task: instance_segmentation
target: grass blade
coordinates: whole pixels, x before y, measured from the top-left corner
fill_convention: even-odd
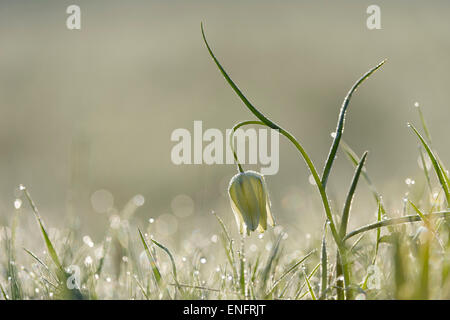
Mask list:
[[[15,212],[12,223],[11,228],[11,235],[9,238],[5,228],[5,248],[7,259],[6,275],[9,280],[9,284],[11,297],[12,300],[23,300],[23,292],[21,282],[18,273],[17,265],[16,261],[15,246],[16,232],[18,224],[18,214],[19,213]]]
[[[168,248],[164,246],[160,243],[153,239],[151,239],[152,242],[160,248],[166,252],[170,259],[172,267],[172,270],[174,278],[175,283],[178,285],[178,288],[181,292],[181,286],[180,288],[177,275],[177,271],[175,261],[172,254],[171,253],[168,249]]]
[[[367,157],[368,152],[366,151],[363,155],[356,169],[351,185],[346,198],[345,204],[343,209],[342,218],[340,229],[340,237],[344,237],[347,231],[347,227],[348,223],[350,210],[355,191],[363,168]]]
[[[20,189],[23,190],[26,197],[31,207],[36,219],[38,223],[42,234],[49,254],[54,263],[57,267],[59,269],[65,274],[65,272],[60,260],[52,243],[44,226],[41,218],[37,208],[28,191],[25,186],[21,186]]]
[[[381,236],[381,230],[379,227],[377,230],[376,241],[376,245],[374,257],[372,263],[374,265],[378,254],[379,247]],[[383,217],[384,212],[385,214],[381,201],[380,201],[378,206],[377,217],[377,222],[381,222]]]
[[[315,295],[314,290],[312,288],[311,284],[309,280],[309,277],[307,276],[305,271],[303,271],[304,276],[306,284],[307,284],[308,289],[311,296],[312,300],[317,300],[316,296]],[[318,268],[320,264],[315,267]]]
[[[328,284],[327,285],[328,277],[328,268],[327,270],[328,261],[326,245],[326,224],[325,226],[322,240],[321,261],[321,290],[320,299],[326,299],[326,295]]]
[[[25,248],[22,249],[27,253],[35,260],[41,265],[42,265],[47,272],[51,273],[51,272],[48,266],[40,259],[33,253],[29,250]]]
[[[421,120],[422,127],[425,133],[426,138],[427,138],[429,143],[432,144],[432,141],[430,133],[428,129],[428,127],[426,123],[425,118],[423,114],[422,110],[419,104],[417,102],[415,105],[418,111],[420,120]]]
[[[449,180],[447,174],[441,165],[439,161],[429,145],[422,136],[416,129],[412,124],[408,124],[408,125],[413,131],[417,136],[425,149],[433,165],[435,171],[438,177],[438,179],[444,191],[445,196],[447,201],[447,206],[450,206],[450,196],[449,183],[448,185]]]
[[[426,163],[425,157],[424,156],[423,151],[421,146],[419,146],[419,152],[421,161],[423,168],[424,173],[426,178],[427,184],[430,191],[431,193],[432,191],[432,187],[430,178],[428,169]]]
[[[261,289],[262,292],[265,291],[266,285],[269,278],[269,275],[272,268],[273,262],[279,250],[280,243],[283,235],[281,232],[277,239],[275,244],[272,248],[271,252],[267,260],[264,270],[262,274]]]
[[[155,262],[155,260],[144,237],[139,228],[138,230],[139,234],[146,253],[152,269],[156,282],[159,286],[159,284],[161,280],[161,274]]]
[[[292,266],[277,279],[272,287],[272,288],[267,295],[267,296],[271,295],[276,288],[285,277],[293,271],[301,264],[309,258],[316,250],[310,251],[307,255],[302,258]]]
[[[232,269],[234,280],[235,278],[236,280],[238,272],[237,274],[236,262],[234,254],[233,245],[233,241],[225,224],[221,218],[213,211],[213,215],[215,216],[219,223],[223,232],[222,235],[222,241],[225,252]]]
[[[322,176],[322,184],[325,189],[327,182],[338,149],[341,138],[344,130],[345,118],[349,103],[351,99],[353,94],[362,83],[383,65],[387,61],[383,59],[383,61],[373,68],[367,72],[355,83],[347,94],[343,102],[338,120],[333,142],[331,147],[329,153],[328,157],[326,161]]]
[[[310,292],[308,291],[302,295],[301,294],[301,293],[303,289],[306,284],[306,281],[298,290],[294,300],[296,300],[300,299]],[[315,266],[315,267],[311,272],[307,278],[308,278],[309,281],[319,269],[320,265],[320,263]]]
[[[415,222],[422,221],[422,218],[418,215],[408,215],[410,216],[405,216],[397,218],[393,218],[385,220],[364,226],[353,231],[349,233],[344,237],[343,242],[361,233],[375,229],[406,223],[410,223]],[[450,217],[450,211],[442,211],[423,215],[427,218],[446,218]]]
[[[345,154],[355,167],[355,168],[359,165],[360,160],[356,153],[351,149],[351,147],[342,140],[340,144]],[[365,169],[364,167],[362,170],[362,174],[369,188],[372,193],[377,205],[381,202],[381,197],[375,187]]]
[[[1,284],[0,282],[0,290],[4,298],[4,300],[9,300],[7,295],[2,285]]]
[[[376,242],[374,255],[372,261],[372,265],[375,265],[379,249],[379,245],[381,242],[381,228],[377,228]],[[377,222],[382,222],[383,210],[381,203],[382,202],[379,202],[377,214]],[[368,272],[361,286],[363,290],[366,290],[370,274]]]

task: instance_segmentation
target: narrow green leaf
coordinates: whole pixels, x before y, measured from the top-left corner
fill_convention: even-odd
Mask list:
[[[59,259],[55,249],[52,243],[44,226],[38,210],[37,207],[32,199],[30,194],[27,189],[23,186],[21,187],[31,207],[36,219],[38,223],[42,234],[49,254],[54,263],[62,272],[64,274],[66,273]]]
[[[246,292],[245,275],[245,259],[244,259],[242,254],[240,254],[240,271],[239,282],[241,291],[241,295],[244,297],[246,296]]]
[[[419,139],[423,146],[427,152],[427,153],[430,158],[439,181],[444,191],[447,202],[447,205],[450,206],[450,193],[447,174],[440,164],[436,156],[429,145],[422,136],[411,123],[407,125],[412,129]]]
[[[322,176],[322,183],[324,188],[326,188],[327,181],[338,149],[341,138],[344,130],[345,118],[349,103],[351,99],[353,94],[362,83],[383,65],[387,61],[383,59],[383,61],[373,68],[364,74],[352,87],[346,96],[343,102],[338,120],[333,142],[330,149],[328,157],[326,161]]]
[[[444,166],[442,162],[440,161],[439,156],[436,155],[440,169],[443,174],[445,182],[446,180],[447,186],[450,186],[450,181],[448,171]]]
[[[424,131],[429,143],[432,144],[432,141],[430,133],[428,129],[428,127],[426,123],[425,118],[423,114],[422,110],[419,104],[416,104],[416,107],[418,111],[420,120],[421,120],[422,127]]]
[[[419,152],[421,161],[423,168],[424,173],[427,183],[428,187],[430,191],[431,193],[432,191],[432,187],[430,178],[428,168],[427,169],[426,161],[424,156],[423,151],[421,146],[419,146]]]
[[[406,223],[410,223],[415,222],[422,221],[422,218],[418,215],[411,215],[407,216],[403,216],[403,217],[387,219],[382,221],[367,225],[357,229],[349,233],[345,236],[343,240],[345,241],[361,233],[375,229],[395,225]],[[445,218],[450,217],[450,211],[442,211],[440,212],[436,212],[428,214],[425,214],[425,217],[430,218]]]
[[[103,246],[103,253],[102,257],[101,257],[97,268],[95,273],[99,276],[101,275],[103,269],[105,258],[107,255],[111,242],[110,238],[107,236],[104,241]]]
[[[311,296],[312,300],[317,300],[313,289],[309,280],[309,278],[303,270],[303,272],[304,276],[306,284],[307,284],[308,290]]]
[[[426,225],[427,223],[428,225],[428,221],[424,214],[419,210],[417,206],[415,206],[413,202],[409,201],[408,201],[409,203],[420,217]]]
[[[277,239],[275,244],[272,248],[269,256],[266,263],[264,270],[262,274],[261,285],[261,290],[265,292],[266,285],[269,278],[269,275],[272,268],[273,262],[279,250],[280,243],[283,235],[281,232]]]
[[[213,215],[215,216],[219,223],[223,232],[223,239],[222,240],[225,252],[232,269],[234,279],[238,278],[237,277],[237,269],[236,264],[233,247],[233,240],[232,240],[229,232],[225,224],[221,218],[213,211]]]
[[[429,283],[430,273],[430,242],[425,240],[425,243],[421,245],[420,260],[421,264],[420,277],[420,284],[417,291],[417,297],[422,300],[428,300],[429,298],[430,287]]]
[[[360,160],[356,153],[353,151],[351,147],[342,140],[340,143],[345,154],[355,167],[355,168],[359,165]],[[381,199],[381,197],[378,192],[371,180],[364,167],[362,170],[362,174],[377,204],[377,206]]]
[[[372,261],[372,265],[375,265],[379,249],[379,246],[382,241],[381,234],[381,228],[377,228],[376,242],[374,255]],[[381,202],[379,202],[377,214],[377,222],[381,222],[382,220],[383,211],[382,207]],[[370,274],[368,273],[367,273],[362,285],[362,289],[365,290],[367,289],[367,285],[369,278]]]
[[[168,249],[168,248],[164,246],[160,243],[153,239],[151,239],[152,242],[160,248],[166,252],[170,259],[172,267],[173,277],[174,275],[174,280],[177,285],[179,284],[178,282],[177,271],[175,261],[172,254],[171,253]],[[181,289],[181,287],[178,288]]]
[[[1,284],[0,282],[0,290],[4,298],[4,300],[9,300],[7,295],[2,285]]]
[[[362,157],[357,167],[349,190],[346,199],[345,204],[343,209],[342,218],[340,229],[340,235],[342,239],[345,235],[347,231],[347,227],[349,219],[349,215],[352,202],[360,176],[361,173],[365,163],[367,156],[368,152],[365,152]]]
[[[409,203],[420,217],[424,223],[424,224],[433,235],[439,244],[442,250],[442,252],[445,252],[445,247],[441,239],[440,238],[438,233],[427,216],[412,202],[410,200]]]
[[[326,243],[326,226],[325,226],[323,234],[322,242],[321,259],[321,290],[320,299],[326,299],[326,294],[328,285],[327,280],[328,282],[328,268],[327,270],[328,261]]]
[[[378,253],[380,240],[381,238],[381,230],[379,227],[377,230],[376,241],[376,245],[375,252],[372,264],[375,264],[376,258]],[[380,201],[378,206],[377,217],[377,222],[381,222],[383,217],[384,211],[381,201]]]
[[[48,271],[49,273],[50,271],[50,270],[48,266],[40,259],[33,253],[29,250],[25,248],[22,249],[27,253],[41,265],[45,268],[44,269]]]
[[[274,283],[272,287],[272,288],[267,295],[268,295],[272,294],[275,289],[285,277],[293,271],[301,264],[309,258],[316,250],[314,250],[310,252],[305,256],[303,257],[292,266],[277,279]]]
[[[261,253],[259,253],[256,259],[256,261],[253,267],[252,275],[251,280],[252,283],[254,283],[257,273],[259,265],[261,258]]]
[[[308,293],[309,291],[302,295],[300,295],[303,289],[306,284],[306,281],[298,290],[294,300],[296,300],[300,299]],[[315,266],[315,267],[311,272],[308,277],[308,280],[310,280],[319,269],[320,265],[320,263]]]
[[[159,284],[161,280],[161,274],[155,262],[155,260],[144,237],[140,229],[138,229],[140,237],[149,261],[155,278],[157,284]]]

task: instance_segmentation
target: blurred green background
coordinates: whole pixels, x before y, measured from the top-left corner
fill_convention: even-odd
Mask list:
[[[413,102],[420,102],[434,138],[434,145],[446,163],[450,157],[448,142],[449,100],[450,5],[447,1],[366,1],[60,1],[0,1],[0,223],[8,223],[19,183],[27,186],[50,227],[61,226],[69,214],[77,216],[83,229],[98,239],[111,214],[120,210],[138,193],[146,200],[136,213],[137,222],[155,218],[163,236],[198,230],[209,232],[214,219],[209,213],[214,210],[228,221],[232,219],[225,188],[236,169],[231,165],[173,165],[170,158],[172,130],[179,128],[192,129],[194,120],[203,120],[204,128],[230,129],[238,120],[254,119],[226,83],[209,57],[201,38],[200,21],[204,21],[207,36],[219,59],[250,100],[275,121],[299,138],[320,170],[326,158],[342,100],[351,86],[362,74],[386,57],[389,62],[359,89],[351,102],[344,138],[359,154],[369,149],[367,168],[390,211],[400,210],[404,193],[409,191],[404,179],[414,178],[418,189],[423,182],[417,162],[417,141],[405,124],[409,121],[420,124]],[[267,178],[275,214],[279,224],[305,234],[324,222],[316,190],[308,182],[309,173],[293,147],[281,138],[279,174]],[[353,168],[340,152],[330,180],[335,209],[341,207],[353,173]],[[372,220],[376,206],[362,182],[352,213],[352,226]],[[72,4],[81,6],[82,30],[72,32],[66,28],[66,7]],[[382,30],[368,30],[366,9],[371,3],[381,6]],[[300,223],[289,226],[294,216]]]

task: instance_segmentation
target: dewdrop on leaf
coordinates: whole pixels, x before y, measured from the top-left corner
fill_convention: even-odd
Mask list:
[[[269,198],[266,184],[263,176],[257,172],[251,171],[245,171],[237,174],[231,179],[228,191],[232,208],[240,233],[249,235],[251,231],[255,231],[257,229],[261,233],[267,230],[267,225],[274,226],[274,220],[271,211]]]

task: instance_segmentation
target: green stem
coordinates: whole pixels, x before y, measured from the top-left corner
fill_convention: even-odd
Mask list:
[[[237,156],[234,146],[234,133],[241,127],[245,125],[256,124],[262,124],[264,125],[265,124],[259,121],[245,121],[235,125],[232,129],[230,133],[229,141],[231,150],[232,150],[235,161],[239,172],[244,172],[244,171],[240,162]]]

